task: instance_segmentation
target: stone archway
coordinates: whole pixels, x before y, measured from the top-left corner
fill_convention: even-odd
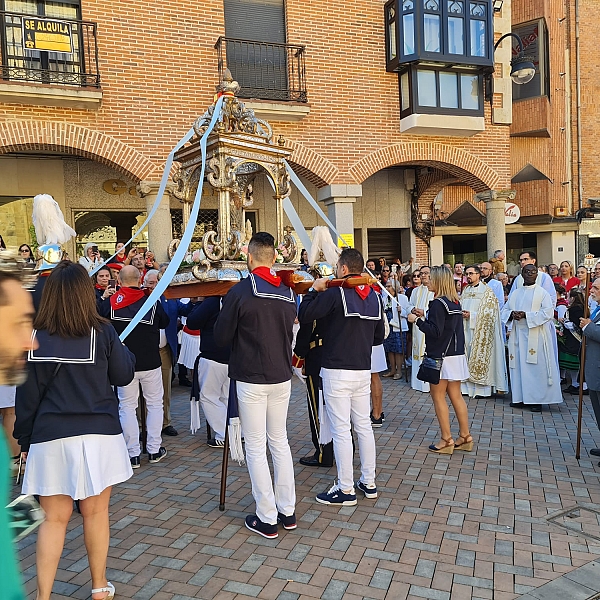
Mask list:
[[[480,159],[467,151],[440,143],[408,142],[391,145],[371,153],[357,162],[349,169],[349,173],[357,183],[361,183],[374,173],[387,167],[404,165],[430,167],[447,173],[479,192],[494,188],[501,179],[501,175]]]
[[[50,121],[17,121],[0,123],[0,155],[25,151],[42,151],[59,152],[69,155],[85,157],[110,166],[137,182],[158,174],[157,166],[137,150],[110,136],[75,124]]]

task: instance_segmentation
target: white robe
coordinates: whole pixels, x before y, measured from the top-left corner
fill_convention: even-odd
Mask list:
[[[544,288],[549,294],[552,300],[554,308],[556,306],[557,298],[556,290],[552,278],[548,274],[538,270],[538,275],[536,279],[536,284]],[[509,293],[509,298],[515,291],[515,290],[523,287],[523,277],[519,274],[514,280]]]
[[[509,323],[510,314],[514,311],[522,311],[526,313],[526,318],[518,321],[513,320],[508,344],[512,399],[513,403],[538,404],[555,404],[563,402],[560,384],[558,358],[557,339],[553,320],[554,312],[554,302],[548,293],[537,285],[524,286],[517,289],[511,294],[502,311],[502,319],[505,324]],[[535,298],[537,289],[542,291],[540,303]],[[533,342],[537,334],[537,343]]]
[[[423,392],[429,392],[429,383],[418,380],[417,375],[423,356],[425,349],[425,335],[415,324],[412,329],[412,356],[411,379],[411,387],[416,390]],[[426,286],[422,285],[413,289],[410,299],[410,308],[419,308],[427,312],[430,302],[434,299],[434,294]]]
[[[470,397],[481,396],[488,397],[496,391],[508,391],[508,386],[503,338],[502,334],[503,326],[500,313],[500,309],[496,303],[493,327],[493,339],[490,370],[486,372],[490,374],[490,385],[477,384],[470,380],[464,381],[461,385],[461,391]],[[480,305],[488,286],[484,282],[475,287],[471,286],[464,289],[461,299],[461,306],[464,311],[469,311],[470,315],[468,319],[463,319],[465,338],[465,352],[468,361],[473,352],[478,353],[478,349],[474,347],[473,342],[476,329],[482,325],[478,318]]]

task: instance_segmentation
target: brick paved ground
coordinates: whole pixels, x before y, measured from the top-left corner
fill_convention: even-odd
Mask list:
[[[204,445],[204,435],[187,433],[189,418],[188,390],[174,388],[174,424],[182,434],[165,440],[170,455],[158,465],[143,464],[131,480],[114,489],[111,508],[112,539],[109,555],[109,578],[116,584],[118,597],[140,600],[185,600],[192,598],[338,599],[483,599],[510,600],[520,596],[577,600],[591,596],[589,581],[600,581],[593,563],[575,574],[574,570],[600,557],[600,515],[585,508],[600,509],[600,469],[586,450],[600,445],[600,438],[589,409],[585,410],[582,460],[575,460],[576,400],[568,395],[565,404],[537,414],[513,409],[499,399],[470,401],[476,451],[447,457],[427,453],[427,444],[438,439],[430,397],[411,390],[404,383],[384,380],[386,424],[377,431],[379,500],[370,502],[359,496],[358,507],[335,508],[314,503],[314,495],[331,485],[335,471],[296,467],[298,530],[280,533],[278,540],[265,540],[244,529],[242,518],[254,508],[246,467],[230,466],[226,512],[217,511],[221,453]],[[90,582],[79,515],[72,518],[55,586],[56,598],[90,598]],[[303,387],[295,381],[289,417],[289,436],[295,461],[311,451]],[[22,565],[29,593],[35,589],[35,535],[21,544]],[[569,573],[550,588],[536,589]],[[564,515],[564,510],[578,506],[580,510]]]

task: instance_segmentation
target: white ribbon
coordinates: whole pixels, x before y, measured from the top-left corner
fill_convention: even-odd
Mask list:
[[[188,250],[194,231],[200,207],[206,163],[206,150],[207,140],[219,117],[224,98],[222,95],[216,102],[211,120],[205,132],[200,139],[200,144],[202,160],[200,177],[196,194],[191,210],[189,220],[176,252],[160,280],[133,319],[119,337],[122,342],[137,325],[143,317],[159,299],[173,278]],[[168,156],[171,160],[167,162],[161,183],[158,200],[164,191],[172,162],[171,156],[175,154],[175,150]],[[177,146],[181,147],[183,140]]]

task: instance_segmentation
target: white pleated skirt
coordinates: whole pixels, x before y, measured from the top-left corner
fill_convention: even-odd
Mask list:
[[[42,496],[67,495],[75,500],[79,500],[98,495],[106,488],[128,480],[133,474],[123,434],[113,435],[87,434],[67,438],[32,444],[27,458],[22,490],[23,494],[36,494]]]
[[[440,379],[444,379],[450,381],[464,381],[468,380],[470,375],[465,354],[462,355],[445,357],[443,361],[440,375]]]
[[[0,386],[0,409],[7,408],[15,407],[16,388],[15,386]]]
[[[194,336],[182,331],[181,334],[181,347],[178,362],[179,364],[183,364],[187,369],[193,369],[197,357],[200,352],[200,336]]]
[[[373,346],[372,350],[371,363],[371,373],[377,373],[382,372],[387,370],[387,365],[385,352],[383,344],[377,346]]]

